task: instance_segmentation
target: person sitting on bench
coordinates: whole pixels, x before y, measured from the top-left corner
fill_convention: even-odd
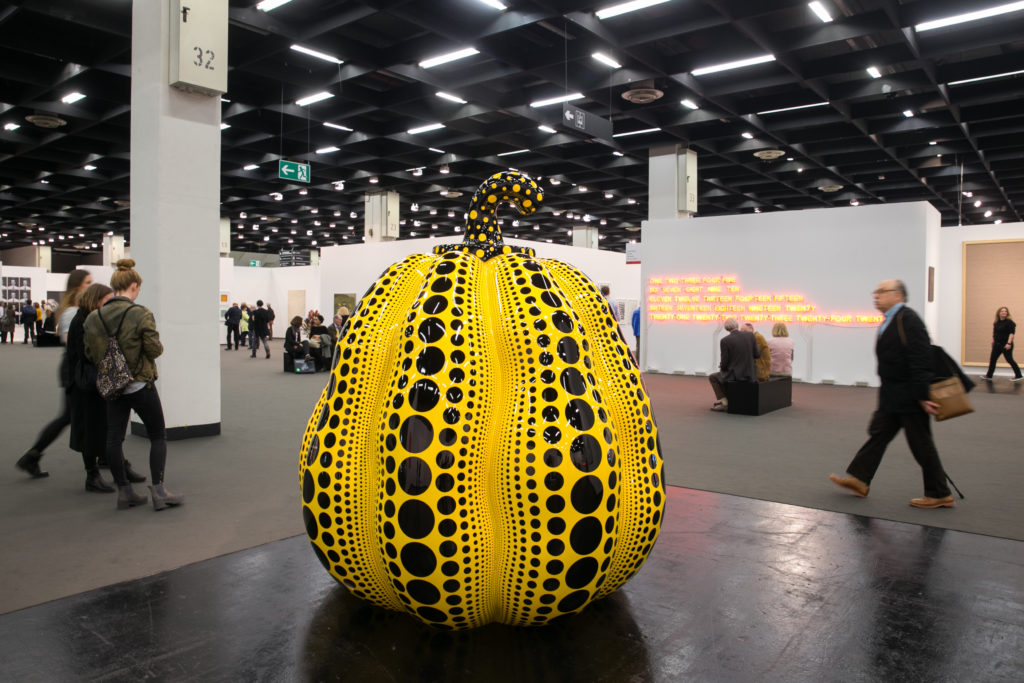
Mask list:
[[[769,345],[765,338],[758,332],[754,328],[753,324],[749,322],[745,322],[742,327],[743,331],[749,332],[754,335],[756,345],[758,352],[755,363],[757,374],[757,382],[767,382],[770,376],[771,358],[771,354]]]
[[[724,328],[729,333],[720,340],[721,357],[720,372],[712,373],[709,378],[717,400],[710,410],[718,412],[726,412],[728,404],[725,389],[725,382],[757,382],[757,375],[754,360],[760,356],[753,333],[740,331],[736,318],[727,318],[724,323]]]
[[[295,316],[291,319],[291,323],[285,334],[284,348],[287,353],[297,360],[313,359],[309,352],[309,347],[308,340],[301,340],[302,320],[301,316]]]

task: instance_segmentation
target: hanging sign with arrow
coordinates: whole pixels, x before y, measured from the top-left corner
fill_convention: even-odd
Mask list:
[[[310,168],[309,164],[303,164],[296,162],[281,160],[279,162],[279,179],[310,183]]]

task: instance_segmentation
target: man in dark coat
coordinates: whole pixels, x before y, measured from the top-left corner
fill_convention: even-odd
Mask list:
[[[721,359],[719,371],[708,376],[717,400],[711,409],[717,412],[727,411],[728,401],[724,386],[726,382],[757,382],[757,375],[754,360],[760,356],[753,333],[738,330],[738,322],[733,318],[728,318],[724,323],[724,328],[729,333],[720,340]]]
[[[23,344],[28,344],[30,336],[34,343],[36,339],[36,333],[35,329],[36,321],[36,310],[31,301],[27,301],[21,311],[21,323],[24,328],[24,339]]]
[[[242,316],[241,310],[235,302],[225,313],[225,318],[227,329],[226,350],[232,350],[232,336],[234,336],[234,349],[238,350],[240,336],[239,327]]]
[[[263,306],[263,300],[257,300],[257,309],[253,312],[250,332],[251,346],[251,357],[255,357],[261,341],[262,341],[266,354],[266,358],[270,358],[270,353],[268,341],[269,329],[269,317],[268,312]]]
[[[887,446],[902,427],[913,456],[923,471],[924,497],[911,499],[910,506],[922,508],[954,507],[954,500],[946,482],[946,476],[933,440],[929,416],[936,414],[938,405],[928,400],[928,392],[933,373],[932,353],[928,332],[921,318],[905,305],[907,293],[904,283],[898,280],[889,280],[881,283],[874,293],[875,308],[886,315],[876,341],[877,370],[881,381],[877,410],[873,414],[868,428],[869,438],[856,454],[847,469],[848,477],[830,476],[830,481],[860,497],[866,497],[872,480],[880,464]]]

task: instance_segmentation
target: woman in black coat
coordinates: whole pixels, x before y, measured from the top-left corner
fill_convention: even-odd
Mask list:
[[[996,363],[1000,355],[1004,356],[1014,372],[1014,377],[1012,381],[1020,381],[1024,378],[1019,367],[1013,358],[1012,352],[1014,344],[1015,330],[1016,325],[1009,312],[1007,307],[1002,307],[997,310],[993,327],[992,347],[989,366],[984,379],[992,379]]]
[[[98,459],[104,454],[107,422],[105,401],[98,393],[95,385],[96,367],[84,356],[84,321],[90,312],[100,307],[113,293],[110,287],[102,284],[92,284],[79,298],[79,307],[68,329],[67,342],[67,359],[71,383],[69,395],[71,419],[70,447],[81,453],[87,476],[85,484],[86,492],[111,493],[116,490],[101,477],[98,467]]]
[[[286,331],[284,345],[285,351],[297,360],[310,359],[308,341],[301,340],[302,320],[301,316],[294,316],[289,327]]]

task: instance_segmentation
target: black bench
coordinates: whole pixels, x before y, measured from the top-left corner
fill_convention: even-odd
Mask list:
[[[782,408],[790,406],[792,402],[792,377],[775,376],[764,382],[727,382],[725,386],[728,403],[728,412],[732,414],[753,415],[761,415]]]

